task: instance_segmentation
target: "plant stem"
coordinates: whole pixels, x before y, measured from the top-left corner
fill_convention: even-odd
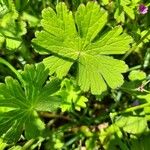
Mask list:
[[[6,66],[13,72],[14,72],[17,77],[22,84],[24,84],[24,79],[23,81],[22,77],[18,71],[8,62],[4,59],[2,58],[0,58],[0,63]]]
[[[122,114],[134,111],[139,109],[143,109],[142,108],[150,106],[150,103],[147,103],[143,104],[129,108],[123,111],[117,112],[112,113],[114,117],[115,116],[121,114]]]
[[[22,148],[22,150],[28,150],[35,141],[35,139],[32,139],[30,140],[26,143],[25,144]]]
[[[125,60],[137,47],[142,43],[145,38],[148,38],[146,37],[150,34],[150,30],[136,43],[123,57],[122,60]]]
[[[39,112],[39,115],[43,116],[41,117],[50,118],[60,118],[66,120],[70,120],[72,119],[66,116],[54,114],[46,112]]]
[[[142,65],[139,65],[132,67],[127,70],[126,72],[128,72],[134,70],[141,69]]]

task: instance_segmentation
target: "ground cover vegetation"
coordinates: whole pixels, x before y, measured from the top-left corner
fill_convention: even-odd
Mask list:
[[[150,0],[63,0],[0,0],[0,150],[106,150],[149,150],[150,142],[150,71],[150,12],[149,10]]]

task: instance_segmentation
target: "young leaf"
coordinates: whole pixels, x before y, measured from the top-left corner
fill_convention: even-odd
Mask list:
[[[139,80],[143,80],[146,79],[146,73],[144,71],[140,70],[135,70],[131,71],[128,77],[131,81]]]
[[[64,101],[62,103],[61,108],[63,112],[68,110],[69,112],[73,107],[73,105],[75,109],[80,111],[81,108],[85,108],[86,107],[86,103],[88,100],[86,97],[81,95],[81,91],[80,91],[79,87],[78,87],[74,84],[73,80],[65,79],[64,79],[61,84],[61,87],[57,94],[61,96]]]
[[[107,55],[114,54],[124,54],[129,48],[129,44],[132,40],[130,36],[123,32],[121,27],[116,27],[110,31],[99,37],[99,34],[106,23],[108,15],[106,11],[101,8],[96,2],[88,2],[86,6],[81,4],[78,9],[74,16],[72,14],[64,3],[59,3],[56,7],[56,13],[52,8],[48,8],[44,9],[42,15],[43,17],[42,22],[43,30],[36,33],[36,37],[33,41],[34,48],[41,54],[54,54],[46,58],[43,61],[46,67],[50,69],[50,74],[56,73],[59,78],[61,78],[67,74],[70,68],[74,63],[78,63],[77,73],[77,77],[78,83],[81,87],[82,90],[86,91],[91,90],[92,94],[100,94],[107,89],[107,85],[112,88],[115,88],[123,84],[123,76],[120,74],[127,70],[127,65],[123,61],[114,59]]]
[[[46,81],[48,77],[48,70],[46,69],[45,68],[43,64],[39,64],[35,67],[34,65],[26,65],[24,70],[21,75],[24,82],[23,87],[22,86],[19,82],[11,77],[6,77],[5,82],[0,84],[0,107],[2,107],[11,108],[11,109],[5,112],[1,112],[0,125],[0,136],[4,136],[2,137],[9,143],[15,142],[19,139],[22,132],[25,127],[25,134],[28,139],[33,138],[35,138],[39,136],[45,128],[45,124],[42,122],[38,116],[37,111],[53,111],[57,109],[55,108],[58,108],[60,104],[60,99],[57,97],[53,95],[59,88],[60,84],[58,80],[51,80],[49,83],[45,84]]]

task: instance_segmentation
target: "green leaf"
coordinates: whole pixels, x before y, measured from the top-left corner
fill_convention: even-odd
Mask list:
[[[42,122],[38,116],[37,111],[50,111],[50,112],[55,110],[59,107],[61,102],[59,97],[54,95],[58,90],[60,88],[60,84],[59,80],[55,79],[50,80],[46,85],[46,81],[48,77],[48,70],[46,69],[45,68],[43,64],[39,64],[35,66],[33,65],[26,65],[24,69],[21,73],[22,78],[24,82],[23,86],[16,80],[11,77],[6,77],[5,82],[0,84],[0,107],[12,108],[10,110],[8,109],[7,111],[1,112],[0,124],[0,136],[1,136],[9,143],[17,142],[25,127],[25,134],[27,138],[28,139],[32,138],[36,138],[41,135],[44,129],[45,129],[45,125],[44,122]]]
[[[90,150],[94,150],[92,149],[96,148],[96,138],[94,137],[90,137],[92,138],[87,139],[85,143],[87,149]]]
[[[77,65],[76,71],[77,81],[80,86],[82,90],[86,91],[91,90],[92,94],[100,94],[107,89],[107,85],[112,88],[116,88],[122,85],[123,81],[123,76],[120,74],[123,73],[127,70],[127,65],[123,61],[115,59],[107,55],[116,54],[124,54],[129,48],[129,44],[133,39],[125,33],[121,33],[124,32],[120,26],[116,27],[109,31],[105,33],[101,31],[107,22],[107,12],[101,8],[96,2],[88,2],[86,6],[81,4],[73,16],[64,3],[59,3],[56,7],[56,13],[52,8],[48,8],[44,9],[42,14],[43,18],[41,22],[42,24],[43,30],[36,33],[36,37],[33,41],[33,45],[36,50],[37,51],[42,54],[53,54],[43,60],[46,67],[50,69],[50,74],[56,73],[59,78],[61,78],[66,75],[69,71],[72,65],[76,63]]]
[[[61,86],[60,90],[57,94],[61,96],[63,100],[61,107],[61,108],[63,112],[68,110],[68,111],[72,110],[73,106],[76,110],[80,111],[81,108],[85,108],[86,107],[86,103],[88,100],[86,97],[81,95],[81,92],[77,85],[74,85],[76,84],[72,81],[74,80],[64,79],[61,84]]]
[[[121,8],[121,10],[118,8],[117,8],[114,14],[114,18],[115,18],[117,22],[125,22],[125,15],[124,10],[123,12]]]
[[[127,6],[124,6],[124,10],[127,15],[132,19],[136,19],[135,18],[134,10],[131,8]]]
[[[108,5],[109,4],[109,0],[102,0],[102,1],[104,5]]]
[[[126,132],[132,134],[137,134],[137,135],[142,133],[148,129],[147,122],[146,118],[143,116],[139,117],[141,116],[123,116],[115,122],[116,125],[121,128]]]
[[[125,21],[125,15],[126,13],[128,17],[133,20],[135,19],[135,9],[137,9],[137,7],[139,4],[138,5],[139,0],[136,1],[132,0],[133,1],[127,0],[118,0],[120,1],[116,1],[116,10],[114,16],[114,18],[118,21],[116,22],[120,22],[124,23]]]
[[[0,138],[0,149],[3,150],[6,148],[7,144]]]
[[[14,2],[17,9],[18,12],[19,10],[19,12],[25,9],[26,6],[29,2],[29,0],[19,1],[21,0],[15,0]]]
[[[101,11],[99,6],[96,2],[94,3],[88,3],[86,6],[82,4],[79,6],[77,11],[75,15],[75,20],[77,25],[78,31],[79,36],[82,38],[84,45],[84,46],[88,46],[86,45],[90,43],[88,42],[92,42],[92,40],[96,37],[99,32],[103,28],[107,21],[107,12],[103,10],[102,9]]]
[[[1,42],[0,46],[2,46],[2,44],[5,44],[5,47],[9,50],[13,50],[19,48],[22,42],[22,37],[20,37],[26,33],[26,24],[25,22],[21,20],[21,18],[16,10],[13,0],[11,0],[7,2],[3,0],[1,0],[0,3],[0,10],[4,10],[0,13],[0,44]]]
[[[146,73],[141,70],[134,70],[132,71],[131,71],[128,77],[131,81],[139,80],[143,80],[146,79]]]
[[[18,145],[17,146],[13,146],[10,148],[8,149],[11,150],[22,150],[22,147]]]
[[[56,57],[50,56],[52,57],[48,57],[43,60],[44,63],[47,68],[51,68],[50,74],[54,74],[52,73],[56,72],[58,78],[63,78],[61,77],[66,76],[69,70],[73,63],[74,62],[68,61],[67,61],[64,59],[63,59]]]
[[[114,149],[112,150],[117,150],[118,148],[122,150],[127,150],[127,147],[125,143],[124,145],[123,139],[122,141],[123,135],[121,131],[120,131],[119,127],[114,124],[110,125],[107,129],[106,127],[106,130],[102,130],[99,135],[99,138],[104,148],[105,149],[110,150]]]
[[[29,139],[34,138],[34,139],[38,137],[43,130],[45,129],[45,125],[38,116],[36,112],[34,112],[32,116],[30,116],[26,122],[25,127],[26,131],[25,129],[25,135],[27,139]]]

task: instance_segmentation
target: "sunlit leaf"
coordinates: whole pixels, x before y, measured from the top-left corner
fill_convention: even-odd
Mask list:
[[[19,82],[11,77],[6,77],[5,82],[0,84],[0,107],[2,107],[11,108],[11,109],[7,111],[1,112],[0,125],[0,136],[1,136],[9,143],[17,142],[24,129],[25,129],[25,135],[28,139],[32,138],[36,138],[41,135],[44,129],[45,129],[45,125],[43,121],[38,117],[38,115],[37,111],[49,111],[51,112],[55,110],[59,107],[61,102],[59,98],[57,96],[53,96],[53,95],[59,88],[60,83],[59,81],[54,79],[48,82],[50,83],[46,84],[45,84],[48,77],[48,70],[46,69],[45,68],[43,64],[38,64],[37,66],[31,65],[26,65],[24,70],[21,74],[22,78],[24,82],[23,87],[22,86]]]
[[[74,15],[72,15],[72,12],[68,10],[66,5],[63,3],[59,3],[56,7],[56,13],[51,7],[44,9],[42,14],[43,18],[41,22],[43,29],[42,31],[36,33],[36,37],[33,41],[34,48],[41,54],[52,54],[52,56],[45,58],[43,61],[46,67],[50,69],[50,74],[56,72],[57,76],[61,78],[66,75],[69,71],[72,65],[76,63],[77,65],[76,71],[77,81],[83,91],[87,91],[91,90],[92,94],[100,94],[107,89],[107,86],[114,88],[121,86],[123,82],[123,77],[121,73],[127,72],[127,65],[123,61],[115,59],[107,55],[116,54],[124,54],[129,48],[129,43],[131,42],[132,38],[123,32],[122,28],[118,26],[107,32],[103,35],[98,36],[107,22],[108,13],[104,10],[95,2],[88,2],[86,6],[82,4],[80,5]]]

